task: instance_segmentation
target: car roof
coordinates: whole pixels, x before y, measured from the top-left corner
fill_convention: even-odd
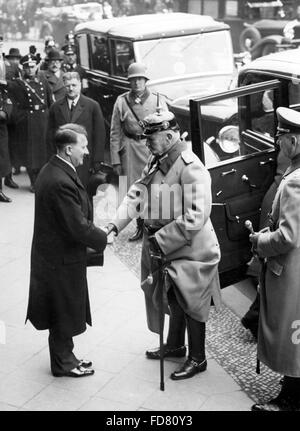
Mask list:
[[[208,16],[183,13],[167,13],[165,14],[157,14],[139,15],[91,21],[79,24],[75,28],[75,33],[87,31],[105,33],[111,36],[115,36],[127,38],[135,40],[167,37],[211,31],[229,29],[229,25],[215,21],[212,17]]]
[[[295,49],[292,49],[268,55],[258,58],[245,66],[241,70],[239,75],[243,75],[252,71],[260,71],[269,72],[270,74],[284,77],[288,77],[293,76],[299,79],[300,77],[300,49],[299,48]]]

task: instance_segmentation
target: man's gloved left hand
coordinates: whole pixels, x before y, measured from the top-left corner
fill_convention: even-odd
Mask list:
[[[162,254],[162,251],[159,245],[155,236],[156,235],[152,235],[148,237],[150,253],[157,254],[157,253]]]

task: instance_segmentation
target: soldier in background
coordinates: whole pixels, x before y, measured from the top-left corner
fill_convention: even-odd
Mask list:
[[[26,167],[31,183],[30,190],[34,193],[34,186],[36,178],[42,166],[46,163],[48,156],[46,142],[46,134],[48,119],[48,109],[52,102],[51,90],[46,80],[42,77],[36,75],[37,67],[37,61],[35,57],[28,55],[21,59],[21,63],[23,67],[24,74],[23,78],[18,78],[14,80],[6,82],[7,89],[16,107],[16,112],[14,116],[14,126],[17,134],[19,155],[21,165]]]
[[[53,100],[54,102],[65,96],[66,93],[63,81],[63,76],[64,72],[62,70],[62,66],[63,58],[59,51],[53,48],[48,54],[47,59],[47,70],[43,71],[42,69],[39,74],[42,78],[47,80],[52,92]]]
[[[64,54],[65,58],[65,60],[62,64],[62,71],[65,72],[77,72],[79,75],[81,80],[82,88],[82,92],[84,95],[87,91],[88,87],[88,82],[86,72],[78,63],[77,65],[77,58],[76,49],[75,45],[69,44],[63,47]]]
[[[164,97],[151,92],[147,87],[147,82],[149,78],[146,72],[146,65],[139,63],[132,63],[128,69],[128,79],[132,90],[118,97],[114,105],[111,124],[110,139],[110,145],[111,159],[115,174],[119,176],[122,175],[127,175],[128,188],[139,178],[145,166],[150,153],[145,144],[146,142],[143,132],[142,125],[142,119],[148,115],[156,112],[157,104],[164,111],[169,110]],[[131,241],[135,241],[141,238],[143,233],[143,222],[139,217],[137,220],[137,229],[133,236],[128,239]]]

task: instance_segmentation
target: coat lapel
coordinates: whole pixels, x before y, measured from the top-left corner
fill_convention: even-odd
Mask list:
[[[67,99],[65,96],[60,102],[60,110],[62,114],[64,119],[65,119],[66,123],[70,122],[69,111],[70,111],[68,105]]]
[[[84,104],[82,98],[83,97],[80,97],[74,111],[72,115],[71,122],[74,123],[76,122],[84,110]]]
[[[76,184],[79,187],[85,190],[85,188],[82,183],[78,176],[77,172],[70,166],[55,155],[50,159],[50,163],[55,165],[56,166],[57,166],[67,173],[73,180]]]

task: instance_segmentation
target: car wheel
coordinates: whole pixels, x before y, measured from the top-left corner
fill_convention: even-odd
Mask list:
[[[242,51],[250,51],[256,44],[261,38],[261,35],[259,31],[254,27],[246,27],[242,32],[240,36],[239,41],[240,47]]]
[[[272,53],[276,52],[276,45],[272,43],[269,43],[267,44],[262,47],[261,56],[264,56],[269,54]]]

